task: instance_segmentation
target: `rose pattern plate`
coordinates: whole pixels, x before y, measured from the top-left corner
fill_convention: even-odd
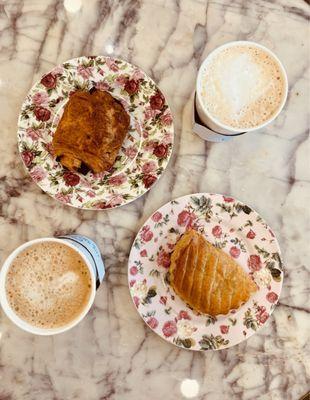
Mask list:
[[[101,209],[112,208],[126,204],[147,192],[160,177],[167,165],[172,151],[173,141],[173,119],[165,98],[152,79],[136,66],[122,60],[101,56],[94,57],[81,57],[70,60],[53,69],[32,87],[23,104],[18,122],[18,143],[21,157],[33,180],[47,193],[56,199],[71,206],[86,209]],[[130,116],[130,129],[113,167],[107,172],[96,175],[89,171],[86,175],[66,171],[51,153],[52,138],[61,117],[65,105],[72,93],[77,90],[89,90],[93,88],[107,91],[121,102]]]
[[[161,337],[179,347],[194,350],[215,350],[227,348],[237,344],[253,335],[257,330],[265,324],[275,307],[280,295],[283,278],[283,272],[279,246],[274,234],[267,224],[253,209],[234,198],[217,194],[200,193],[181,197],[166,204],[153,214],[145,223],[136,236],[130,254],[128,268],[128,275],[130,291],[135,307],[148,326]],[[170,256],[178,239],[190,227],[204,234],[211,243],[233,257],[255,281],[259,289],[248,301],[237,310],[233,310],[227,315],[213,317],[196,313],[191,309],[177,296],[169,285],[169,274]]]

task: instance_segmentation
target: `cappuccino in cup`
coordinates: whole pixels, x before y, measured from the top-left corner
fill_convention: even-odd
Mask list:
[[[46,238],[33,240],[22,245],[11,254],[4,263],[0,272],[0,303],[7,316],[19,327],[31,333],[42,335],[52,335],[66,331],[79,323],[87,313],[94,301],[96,289],[100,284],[104,276],[104,265],[98,248],[94,242],[85,236],[77,235],[68,235],[60,238]]]
[[[62,243],[48,241],[35,244],[22,251],[13,261],[6,276],[5,290],[11,308],[21,319],[36,327],[43,328],[59,328],[67,325],[77,318],[87,306],[91,293],[92,284],[89,269],[79,253]]]
[[[196,91],[196,105],[199,117],[210,128],[217,132],[224,134],[231,134],[259,129],[274,119],[279,113],[283,107],[287,96],[287,80],[285,71],[281,63],[275,55],[264,47],[255,43],[241,41],[229,43],[218,48],[209,55],[200,68],[198,75]]]

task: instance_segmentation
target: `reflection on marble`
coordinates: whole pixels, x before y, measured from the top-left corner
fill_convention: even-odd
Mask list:
[[[80,0],[64,0],[64,6],[65,10],[72,13],[76,13],[77,12],[81,9],[82,5],[82,1]]]
[[[95,305],[85,320],[72,331],[50,338],[32,336],[14,327],[2,313],[0,323],[0,399],[23,400],[81,399],[176,400],[187,398],[214,400],[231,399],[295,400],[306,392],[309,379],[309,272],[306,265],[309,258],[309,218],[310,184],[308,123],[309,81],[309,52],[308,29],[309,7],[306,1],[260,0],[254,2],[219,0],[135,0],[113,1],[65,0],[66,9],[62,0],[3,0],[0,5],[0,119],[1,123],[0,168],[0,239],[1,261],[21,242],[38,237],[74,232],[87,235],[98,243],[104,256],[107,269],[105,282],[98,292]],[[196,353],[175,348],[156,336],[145,326],[132,305],[127,286],[126,262],[132,241],[139,227],[151,213],[171,198],[198,191],[228,193],[253,206],[270,224],[279,238],[286,267],[285,283],[279,305],[267,325],[247,341],[231,349],[216,352]],[[175,117],[176,139],[173,157],[162,179],[146,196],[120,209],[100,212],[81,211],[62,206],[46,195],[30,180],[19,159],[16,144],[16,124],[20,106],[29,88],[41,75],[56,64],[76,56],[106,53],[116,55],[140,66],[155,79],[166,95]],[[290,89],[287,105],[279,118],[264,131],[247,135],[226,143],[214,144],[204,142],[191,131],[191,97],[198,67],[208,52],[220,44],[237,39],[255,40],[275,51],[287,69]]]

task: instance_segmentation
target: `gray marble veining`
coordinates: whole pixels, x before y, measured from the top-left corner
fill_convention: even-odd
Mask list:
[[[55,399],[120,400],[177,400],[198,391],[194,398],[200,400],[243,399],[296,400],[309,389],[309,264],[310,201],[309,134],[309,5],[303,0],[248,1],[208,0],[125,0],[121,1],[71,0],[5,0],[0,2],[0,109],[1,133],[0,156],[0,248],[1,262],[18,245],[32,238],[75,232],[87,235],[97,242],[103,253],[107,269],[106,279],[97,294],[95,305],[82,323],[70,332],[50,338],[32,336],[14,327],[2,313],[0,323],[0,400],[50,400]],[[127,259],[132,241],[139,227],[154,210],[174,197],[200,191],[228,193],[253,206],[268,222],[276,233],[282,249],[286,272],[280,303],[265,327],[247,341],[231,349],[216,352],[196,353],[178,349],[164,342],[145,326],[131,303],[127,283]],[[98,212],[82,211],[63,206],[41,192],[26,173],[19,158],[16,143],[16,123],[21,103],[33,83],[55,65],[73,57],[94,54],[112,54],[138,65],[154,78],[167,97],[175,118],[175,148],[169,166],[154,190],[131,204],[116,210]],[[288,100],[284,110],[277,120],[263,131],[246,135],[231,142],[215,144],[205,142],[193,134],[191,127],[192,97],[198,67],[210,50],[225,42],[238,39],[254,40],[267,46],[279,56],[287,71],[290,88]],[[74,12],[67,10],[76,6],[82,6]]]

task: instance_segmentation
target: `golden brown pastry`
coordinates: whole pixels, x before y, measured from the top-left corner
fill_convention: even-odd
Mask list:
[[[176,245],[171,258],[170,273],[170,281],[171,285],[180,298],[196,311],[214,316],[221,314],[226,314],[233,309],[237,309],[240,305],[248,300],[251,294],[257,290],[256,284],[252,280],[236,262],[226,253],[210,244],[203,235],[193,230],[189,230],[180,238]]]
[[[52,145],[55,156],[60,157],[60,161],[62,165],[70,170],[78,170],[84,164],[95,173],[106,171],[114,164],[117,155],[127,133],[129,128],[130,120],[129,116],[121,104],[108,93],[103,91],[95,90],[91,92],[77,91],[70,98],[65,107],[64,112],[54,135]]]

